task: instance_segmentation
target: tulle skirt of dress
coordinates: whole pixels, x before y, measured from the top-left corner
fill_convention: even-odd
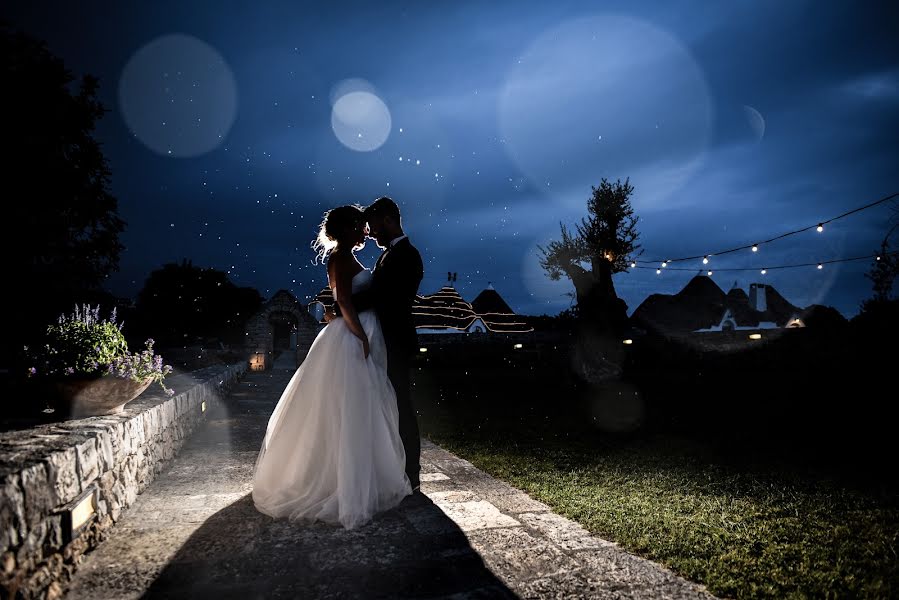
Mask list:
[[[359,313],[360,321],[370,340],[370,357],[364,360],[361,342],[350,331],[343,319],[335,319],[323,329],[315,339],[305,360],[290,380],[269,420],[265,437],[255,465],[252,496],[257,510],[273,517],[338,523],[349,529],[367,523],[375,513],[392,508],[412,491],[405,471],[405,453],[398,431],[398,412],[395,393],[386,373],[386,350],[378,319],[372,310]]]

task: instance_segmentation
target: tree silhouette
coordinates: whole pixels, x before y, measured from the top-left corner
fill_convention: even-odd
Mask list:
[[[261,308],[262,298],[257,290],[247,287],[238,287],[229,281],[226,273],[215,269],[194,267],[189,261],[178,263],[169,263],[151,273],[138,295],[135,311],[138,328],[160,341],[161,345],[170,346],[190,344],[212,338],[233,343],[242,342],[245,322]]]
[[[28,325],[44,327],[46,318],[70,309],[74,302],[95,298],[104,279],[117,268],[122,246],[118,239],[126,224],[117,215],[117,200],[109,192],[110,172],[100,145],[93,137],[95,123],[106,111],[97,98],[98,79],[85,74],[78,83],[60,59],[51,54],[44,43],[19,32],[14,32],[7,23],[0,22],[0,69],[4,90],[0,97],[0,111],[3,132],[2,157],[7,235],[3,236],[7,281],[18,287],[19,314],[12,338],[28,330]]]
[[[891,314],[894,321],[899,310],[899,302],[893,293],[896,279],[899,274],[899,254],[894,253],[891,249],[891,238],[899,228],[899,205],[893,204],[892,208],[893,214],[890,220],[892,226],[882,240],[877,260],[865,275],[872,283],[873,296],[863,301],[861,305],[861,313],[881,319],[885,318],[887,314]]]
[[[588,216],[575,226],[574,233],[560,223],[561,239],[549,243],[546,247],[538,246],[541,255],[540,263],[551,279],[558,280],[564,275],[574,283],[579,317],[587,324],[601,331],[620,333],[626,323],[626,303],[617,297],[612,279],[613,274],[627,269],[628,264],[640,247],[636,242],[639,236],[636,227],[638,220],[630,203],[630,197],[634,189],[628,180],[611,183],[603,178],[598,187],[591,186],[592,193],[587,203]]]

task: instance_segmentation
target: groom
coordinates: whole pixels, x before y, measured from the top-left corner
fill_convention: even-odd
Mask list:
[[[384,251],[374,266],[371,288],[353,295],[353,303],[359,311],[373,307],[379,318],[387,350],[388,376],[396,392],[399,417],[399,431],[406,455],[406,471],[414,492],[420,485],[420,435],[410,392],[410,373],[411,359],[417,347],[417,336],[411,309],[423,275],[423,264],[420,254],[403,231],[399,207],[390,197],[380,197],[363,211],[369,227],[369,234]]]

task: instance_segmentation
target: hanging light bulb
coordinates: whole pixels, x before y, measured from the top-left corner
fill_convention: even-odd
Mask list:
[[[876,256],[876,260],[879,261],[881,260],[881,257],[880,256]]]
[[[817,266],[817,267],[819,270],[823,269],[823,264],[821,263],[820,262]]]
[[[756,244],[755,243],[752,247],[752,252],[757,252],[758,250],[758,245]]]
[[[713,272],[714,271],[709,270],[707,273],[708,276],[712,276]]]
[[[707,254],[703,259],[703,264],[708,264],[709,261],[708,256]]]
[[[656,275],[661,274],[661,269],[657,269],[656,273],[658,274]]]
[[[667,267],[667,261],[661,263],[661,267],[663,268]]]
[[[630,264],[631,268],[636,268],[636,262],[632,261]]]
[[[824,228],[822,223],[819,223],[816,228],[817,232],[822,233]]]
[[[761,272],[762,275],[764,275],[768,272],[767,271],[766,269],[762,269]]]

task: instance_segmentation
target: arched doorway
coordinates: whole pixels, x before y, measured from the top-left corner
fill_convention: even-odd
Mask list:
[[[297,316],[291,312],[287,312],[282,310],[276,310],[269,313],[268,320],[272,328],[272,345],[275,353],[296,349],[296,334],[298,325]]]
[[[246,349],[251,357],[251,369],[270,369],[277,354],[293,360],[279,360],[279,365],[294,368],[302,362],[321,327],[290,292],[280,289],[247,324],[245,333]]]

